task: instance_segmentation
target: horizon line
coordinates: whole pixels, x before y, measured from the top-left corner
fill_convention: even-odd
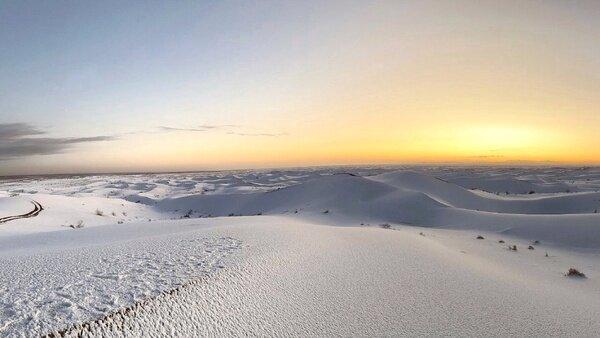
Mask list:
[[[455,167],[469,167],[473,168],[484,167],[504,167],[527,168],[535,167],[544,168],[600,168],[600,163],[573,163],[542,161],[543,162],[529,161],[522,161],[520,162],[484,162],[480,163],[464,162],[430,162],[408,163],[373,163],[351,164],[334,164],[312,165],[267,166],[261,167],[248,167],[209,169],[171,170],[143,170],[137,171],[133,170],[97,171],[65,172],[28,174],[0,174],[0,179],[23,178],[28,177],[95,176],[122,175],[166,174],[179,174],[192,173],[213,172],[275,170],[280,170],[318,168],[349,167],[392,167],[396,166],[415,167],[440,166]]]

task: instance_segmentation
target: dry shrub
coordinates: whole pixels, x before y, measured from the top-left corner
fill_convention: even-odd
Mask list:
[[[574,268],[570,268],[567,273],[566,276],[571,277],[587,278],[586,277],[586,275],[578,270]]]

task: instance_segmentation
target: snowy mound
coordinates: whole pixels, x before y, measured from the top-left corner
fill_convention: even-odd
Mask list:
[[[370,177],[375,181],[381,182],[395,187],[422,192],[441,202],[450,206],[470,209],[477,206],[481,201],[480,197],[465,189],[456,185],[449,183],[437,178],[411,171],[397,171]]]
[[[391,185],[399,188],[419,191],[447,205],[458,208],[499,213],[516,214],[578,214],[595,213],[600,207],[600,193],[593,192],[536,197],[538,196],[518,197],[482,196],[457,185],[446,181],[411,171],[398,171],[379,175],[372,177],[373,180]]]
[[[157,202],[156,207],[163,211],[186,211],[203,216],[249,215],[268,214],[295,213],[312,213],[333,214],[351,217],[413,223],[418,222],[425,222],[429,215],[427,211],[446,206],[420,192],[399,189],[389,185],[364,178],[346,174],[340,174],[318,178],[301,184],[266,193],[218,195],[198,195],[164,200]]]

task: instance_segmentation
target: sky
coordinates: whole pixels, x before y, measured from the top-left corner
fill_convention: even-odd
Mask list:
[[[0,0],[0,175],[94,172],[165,171],[352,164],[454,163],[459,164],[600,164],[600,1],[160,1],[20,1]]]

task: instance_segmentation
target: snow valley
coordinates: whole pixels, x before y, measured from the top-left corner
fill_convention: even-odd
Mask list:
[[[235,335],[548,335],[593,336],[600,330],[600,168],[387,167],[330,167],[293,169],[159,174],[17,177],[0,180],[0,336],[60,335],[64,336]]]

